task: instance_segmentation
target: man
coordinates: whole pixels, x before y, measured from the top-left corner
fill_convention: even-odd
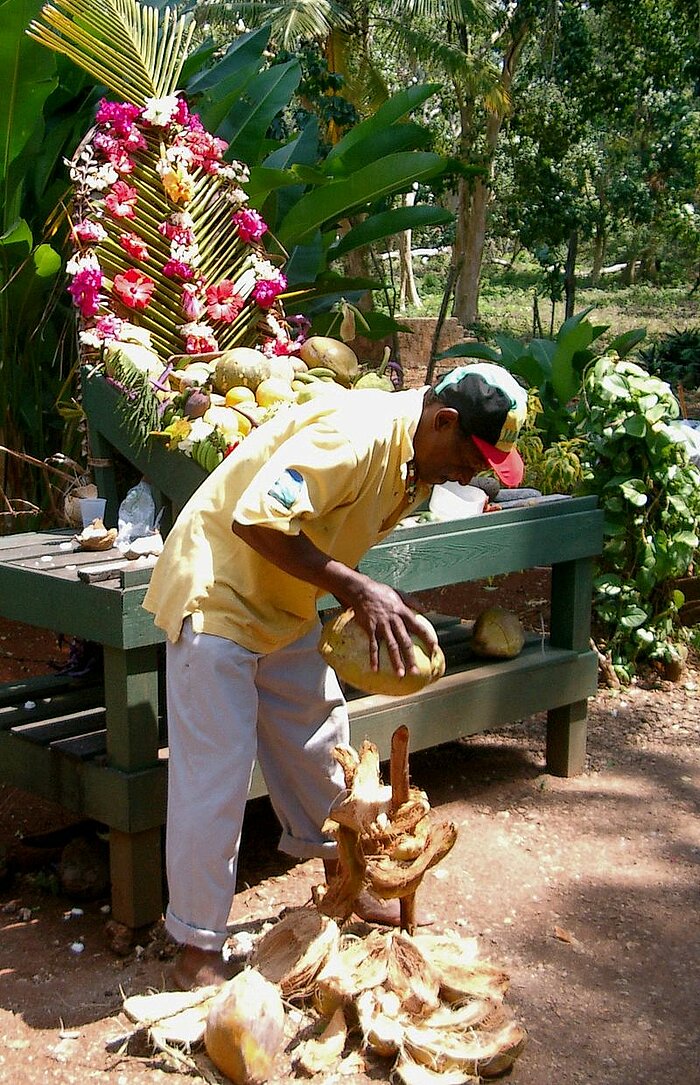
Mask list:
[[[257,758],[282,830],[280,848],[298,858],[322,857],[331,870],[335,847],[319,830],[344,783],[332,750],[349,739],[347,708],[338,681],[318,653],[317,599],[327,592],[353,611],[368,634],[370,665],[376,670],[380,643],[384,641],[398,675],[415,670],[410,633],[421,632],[413,610],[399,593],[356,570],[361,556],[428,497],[432,486],[449,480],[465,483],[490,466],[506,485],[518,485],[524,469],[514,444],[526,413],[527,395],[505,369],[481,362],[452,371],[434,387],[394,392],[329,388],[303,405],[286,406],[248,436],[198,489],[178,517],[155,568],[144,604],[167,635],[167,680],[170,759],[166,856],[170,896],[165,927],[182,946],[173,977],[182,988],[221,981],[227,976],[221,954],[235,888],[238,847],[252,769]],[[370,921],[397,922],[368,896],[358,903],[357,914]]]

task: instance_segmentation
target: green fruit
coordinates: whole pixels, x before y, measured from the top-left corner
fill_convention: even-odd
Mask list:
[[[500,607],[490,607],[480,613],[475,622],[472,637],[472,649],[477,656],[489,658],[515,658],[523,648],[525,638],[523,628],[517,616],[512,612]]]
[[[378,389],[391,392],[395,389],[390,377],[371,372],[363,375],[353,384],[353,388]]]

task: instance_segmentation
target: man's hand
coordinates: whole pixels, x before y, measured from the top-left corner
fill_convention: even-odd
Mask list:
[[[434,636],[428,644],[425,627],[418,622],[415,611],[399,593],[387,585],[381,584],[319,550],[303,533],[291,536],[264,526],[240,524],[234,521],[232,531],[276,567],[335,596],[343,606],[353,608],[358,622],[368,634],[370,665],[373,671],[378,671],[380,642],[385,641],[394,670],[401,678],[407,673],[418,673],[410,634],[417,633],[425,642],[430,653],[438,645]]]
[[[364,577],[358,586],[358,593],[351,603],[356,619],[368,634],[370,666],[373,671],[377,671],[379,666],[379,649],[382,641],[386,644],[389,656],[395,671],[400,678],[407,673],[414,674],[418,672],[411,635],[415,632],[425,643],[430,655],[437,646],[437,638],[433,633],[429,636],[424,625],[417,620],[416,613],[398,592],[388,586]]]

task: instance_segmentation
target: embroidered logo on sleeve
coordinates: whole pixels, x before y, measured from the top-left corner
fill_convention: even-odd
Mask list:
[[[286,509],[290,511],[302,494],[306,492],[306,484],[301,474],[297,470],[289,468],[285,470],[278,478],[269,489],[268,494]]]

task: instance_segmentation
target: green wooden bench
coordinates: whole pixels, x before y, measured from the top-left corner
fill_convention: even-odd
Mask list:
[[[6,617],[99,643],[104,653],[103,674],[86,682],[59,676],[18,682],[0,687],[0,780],[55,801],[68,810],[109,826],[113,917],[136,928],[161,915],[161,839],[166,807],[167,741],[163,691],[163,638],[141,606],[151,569],[123,559],[117,550],[101,555],[74,551],[68,531],[0,537],[0,612]],[[511,661],[477,662],[469,655],[465,627],[456,619],[436,619],[449,666],[444,679],[413,698],[351,695],[350,708],[353,744],[369,736],[388,758],[391,734],[400,723],[409,726],[413,751],[504,725],[542,711],[547,711],[547,771],[564,777],[582,771],[585,761],[587,698],[596,693],[597,659],[589,644],[592,562],[602,543],[602,514],[589,498],[493,513],[463,521],[401,528],[367,554],[360,567],[371,576],[407,591],[418,591],[537,566],[552,565],[550,635],[530,638],[520,656]],[[264,782],[256,772],[250,797],[265,794]]]

